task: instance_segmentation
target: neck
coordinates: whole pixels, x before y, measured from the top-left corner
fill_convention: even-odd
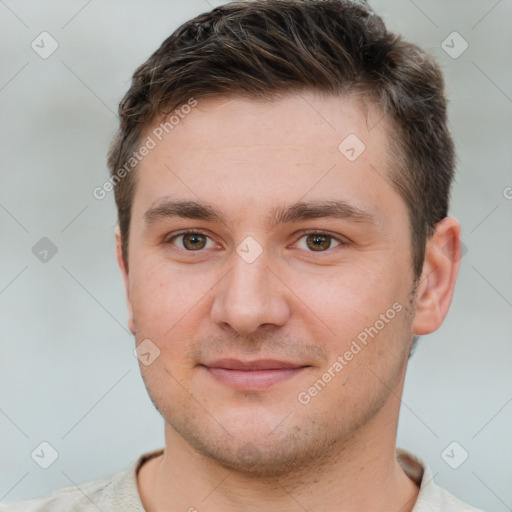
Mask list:
[[[385,419],[390,417],[387,403],[380,412],[374,417],[349,440],[341,445],[334,445],[325,460],[312,462],[310,466],[297,469],[281,477],[275,478],[258,478],[253,475],[240,473],[224,467],[194,450],[168,424],[165,431],[166,447],[162,456],[152,460],[137,477],[142,501],[147,512],[208,510],[226,512],[243,510],[248,512],[264,510],[271,512],[278,511],[282,512],[303,510],[357,512],[372,510],[396,510],[402,512],[410,512],[413,508],[419,490],[417,486],[404,472],[396,460],[395,451],[397,420],[385,423]]]

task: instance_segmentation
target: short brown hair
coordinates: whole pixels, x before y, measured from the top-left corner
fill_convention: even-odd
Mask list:
[[[454,172],[454,149],[446,118],[446,101],[441,70],[432,57],[417,46],[388,31],[382,20],[364,3],[347,0],[255,0],[235,2],[215,8],[184,23],[134,73],[131,86],[119,105],[120,126],[109,150],[108,161],[111,178],[116,177],[115,194],[124,260],[128,266],[128,241],[132,204],[136,183],[136,169],[121,179],[116,174],[137,148],[150,125],[189,100],[217,96],[235,96],[267,100],[277,99],[285,94],[307,90],[339,95],[357,92],[379,107],[392,129],[388,129],[390,162],[388,176],[393,186],[405,201],[409,210],[412,254],[412,267],[416,280],[421,275],[427,239],[434,233],[435,224],[447,216],[451,183]]]

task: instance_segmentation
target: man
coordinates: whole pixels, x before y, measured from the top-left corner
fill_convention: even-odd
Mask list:
[[[165,448],[138,457],[127,471],[41,498],[7,506],[6,511],[251,511],[476,511],[433,483],[431,469],[412,454],[396,447],[396,432],[406,368],[415,338],[439,329],[450,306],[461,257],[459,221],[447,215],[454,160],[453,143],[448,130],[442,74],[430,55],[387,31],[381,19],[365,5],[345,0],[259,0],[221,6],[184,24],[135,72],[132,84],[120,106],[121,125],[107,158],[120,221],[116,234],[117,257],[126,287],[130,331],[135,335],[142,376],[152,401],[165,420]]]

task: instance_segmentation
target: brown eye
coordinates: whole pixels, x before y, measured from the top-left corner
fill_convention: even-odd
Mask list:
[[[307,238],[307,246],[313,250],[325,250],[330,248],[331,242],[331,237],[323,235],[309,235]]]
[[[208,237],[200,233],[192,232],[187,233],[183,233],[172,238],[170,243],[175,243],[180,247],[189,251],[195,251],[200,250],[206,247],[208,241]],[[181,239],[181,243],[176,243],[176,240],[178,240]]]
[[[333,247],[333,242],[334,240],[336,244],[334,247],[342,244],[335,238],[331,235],[322,233],[313,233],[304,236],[300,239],[299,243],[299,247],[312,252],[324,252]]]

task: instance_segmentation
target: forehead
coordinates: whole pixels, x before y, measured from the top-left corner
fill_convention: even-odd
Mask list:
[[[296,202],[307,195],[309,200],[330,197],[351,198],[356,205],[367,195],[367,202],[376,202],[383,186],[389,189],[387,174],[388,162],[386,121],[373,104],[363,104],[360,98],[301,92],[273,101],[226,97],[198,99],[196,105],[184,111],[169,124],[169,118],[155,122],[144,135],[154,140],[155,146],[139,165],[139,176],[135,199],[148,207],[159,197],[177,194],[195,200],[207,197],[227,208],[226,199],[243,207],[247,199],[264,198],[274,202],[287,196]]]
[[[188,139],[187,144],[193,145],[192,137],[200,140],[201,147],[234,146],[233,142],[240,141],[247,150],[266,144],[270,146],[287,143],[305,147],[317,144],[319,140],[325,141],[323,145],[331,144],[335,149],[347,133],[354,133],[365,142],[384,142],[386,135],[386,119],[374,103],[367,101],[364,95],[355,93],[348,95],[335,95],[309,91],[303,91],[291,94],[282,95],[280,99],[270,100],[239,97],[223,97],[202,98],[194,101],[195,105],[180,112],[181,107],[177,109],[179,115],[170,115],[153,123],[148,133],[166,127],[171,128],[162,133],[163,138],[174,138],[176,143]],[[164,124],[171,119],[172,127]],[[371,134],[378,125],[378,130]]]

